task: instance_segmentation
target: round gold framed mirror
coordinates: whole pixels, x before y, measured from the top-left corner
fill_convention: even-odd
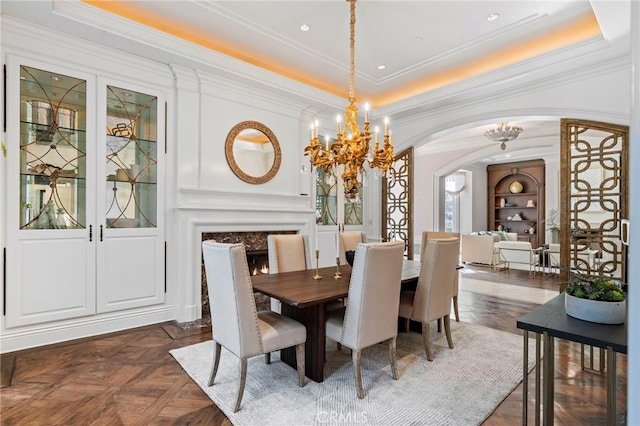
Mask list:
[[[281,163],[281,150],[275,134],[265,125],[256,121],[244,121],[234,126],[227,135],[225,146],[225,153],[226,159],[233,173],[242,180],[251,184],[262,184],[272,179],[278,171]]]

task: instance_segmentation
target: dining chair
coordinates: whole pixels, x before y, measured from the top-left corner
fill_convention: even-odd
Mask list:
[[[270,274],[285,272],[299,271],[307,269],[307,236],[302,234],[276,234],[267,236],[269,271]],[[281,312],[281,303],[278,299],[271,298],[271,310],[277,312]]]
[[[300,234],[275,234],[267,236],[268,251],[269,269],[270,274],[298,271],[307,269],[307,262],[306,249],[308,240],[306,235]],[[326,309],[329,310],[344,307],[344,301],[338,300],[327,303]],[[281,313],[281,302],[275,298],[271,298],[271,311]]]
[[[341,264],[346,264],[347,262],[345,254],[346,251],[355,251],[355,248],[358,243],[366,243],[367,241],[366,233],[363,231],[345,231],[339,233],[341,246],[340,259]]]
[[[212,387],[216,376],[223,346],[240,359],[240,382],[234,412],[239,410],[246,381],[247,359],[264,354],[266,362],[270,362],[269,354],[273,351],[295,346],[299,387],[305,386],[305,353],[306,331],[305,326],[290,318],[268,310],[257,312],[246,256],[244,244],[224,244],[211,241],[203,241],[202,247],[211,311],[212,336],[215,344],[213,363],[208,385]]]
[[[356,245],[354,265],[352,270],[346,307],[328,312],[326,323],[326,337],[352,350],[352,359],[358,396],[361,400],[365,395],[362,383],[361,368],[361,353],[363,349],[384,341],[388,341],[390,363],[393,379],[398,380],[396,364],[396,347],[398,312],[398,304],[393,302],[399,300],[404,246],[404,242],[390,242],[388,243],[361,243]]]
[[[406,319],[406,330],[409,331],[409,321],[414,320],[422,323],[422,332],[426,355],[429,361],[433,361],[434,358],[430,343],[429,323],[435,320],[443,319],[446,337],[450,349],[454,348],[450,327],[450,321],[451,301],[457,272],[456,268],[459,256],[460,239],[452,238],[450,239],[433,239],[427,240],[426,249],[421,254],[421,271],[415,291],[403,291],[400,296],[399,316]]]
[[[427,231],[423,231],[422,236],[422,240],[421,251],[426,250],[427,239],[441,239],[456,238],[460,239],[460,233],[456,232],[445,232]],[[454,290],[453,295],[453,305],[455,317],[456,322],[459,322],[458,296],[459,290],[459,273],[457,272],[455,276]],[[456,264],[456,269],[458,266]]]

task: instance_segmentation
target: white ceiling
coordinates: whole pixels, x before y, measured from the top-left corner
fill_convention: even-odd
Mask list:
[[[449,72],[515,46],[561,30],[592,12],[591,4],[588,0],[494,1],[460,0],[385,1],[359,0],[356,4],[356,23],[355,38],[356,92],[359,103],[372,99],[375,107],[381,105],[375,99],[395,98],[394,92],[411,93],[408,87],[414,87],[426,78]],[[349,43],[349,2],[342,0],[299,1],[180,1],[166,0],[160,1],[136,0],[123,2],[113,1],[97,4],[101,7],[125,2],[120,12],[126,17],[144,21],[188,39],[200,38],[202,44],[263,67],[278,71],[345,96],[348,92],[350,56]],[[497,20],[488,23],[487,16],[492,13],[500,13]],[[179,30],[174,31],[159,23],[169,23]],[[311,29],[306,32],[299,30],[303,23]],[[382,64],[387,65],[383,71],[377,68]]]
[[[393,1],[359,0],[356,5],[355,57],[357,102],[370,100],[375,108],[437,88],[436,77],[460,74],[462,78],[508,64],[489,61],[489,65],[478,62],[494,54],[508,51],[545,53],[521,46],[546,36],[546,46],[557,50],[562,45],[557,36],[577,22],[595,16],[604,38],[617,36],[629,30],[624,25],[625,8],[613,1],[563,0],[513,1],[441,0]],[[99,7],[118,7],[120,15],[163,30],[210,49],[214,49],[252,64],[290,77],[346,98],[349,84],[349,3],[343,0],[293,1],[269,1],[151,0],[97,2]],[[54,5],[79,3],[73,0],[1,1],[2,12],[68,32],[80,33],[83,23],[79,19],[72,28],[69,22],[50,12]],[[548,143],[531,152],[521,141],[550,136],[559,141],[559,121],[538,118],[516,123],[525,129],[522,134],[507,150],[519,151],[519,156],[539,155]],[[425,149],[438,150],[456,140],[456,146],[476,143],[489,125],[434,136]],[[487,16],[492,13],[500,13],[497,20],[488,23]],[[305,33],[300,30],[301,24],[307,24],[311,29]],[[530,59],[524,56],[512,60],[519,61]],[[485,161],[500,161],[497,156]],[[383,71],[377,68],[382,64],[387,65]],[[547,148],[557,151],[556,146]]]

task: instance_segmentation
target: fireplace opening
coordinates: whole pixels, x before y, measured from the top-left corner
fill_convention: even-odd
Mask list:
[[[253,276],[260,274],[268,274],[269,272],[268,250],[254,250],[246,254],[250,274]]]

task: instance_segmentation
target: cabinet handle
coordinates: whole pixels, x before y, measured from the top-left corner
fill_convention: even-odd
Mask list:
[[[100,240],[102,243],[103,239],[103,225],[100,225]]]
[[[92,239],[92,225],[89,225],[89,240],[91,243]]]

